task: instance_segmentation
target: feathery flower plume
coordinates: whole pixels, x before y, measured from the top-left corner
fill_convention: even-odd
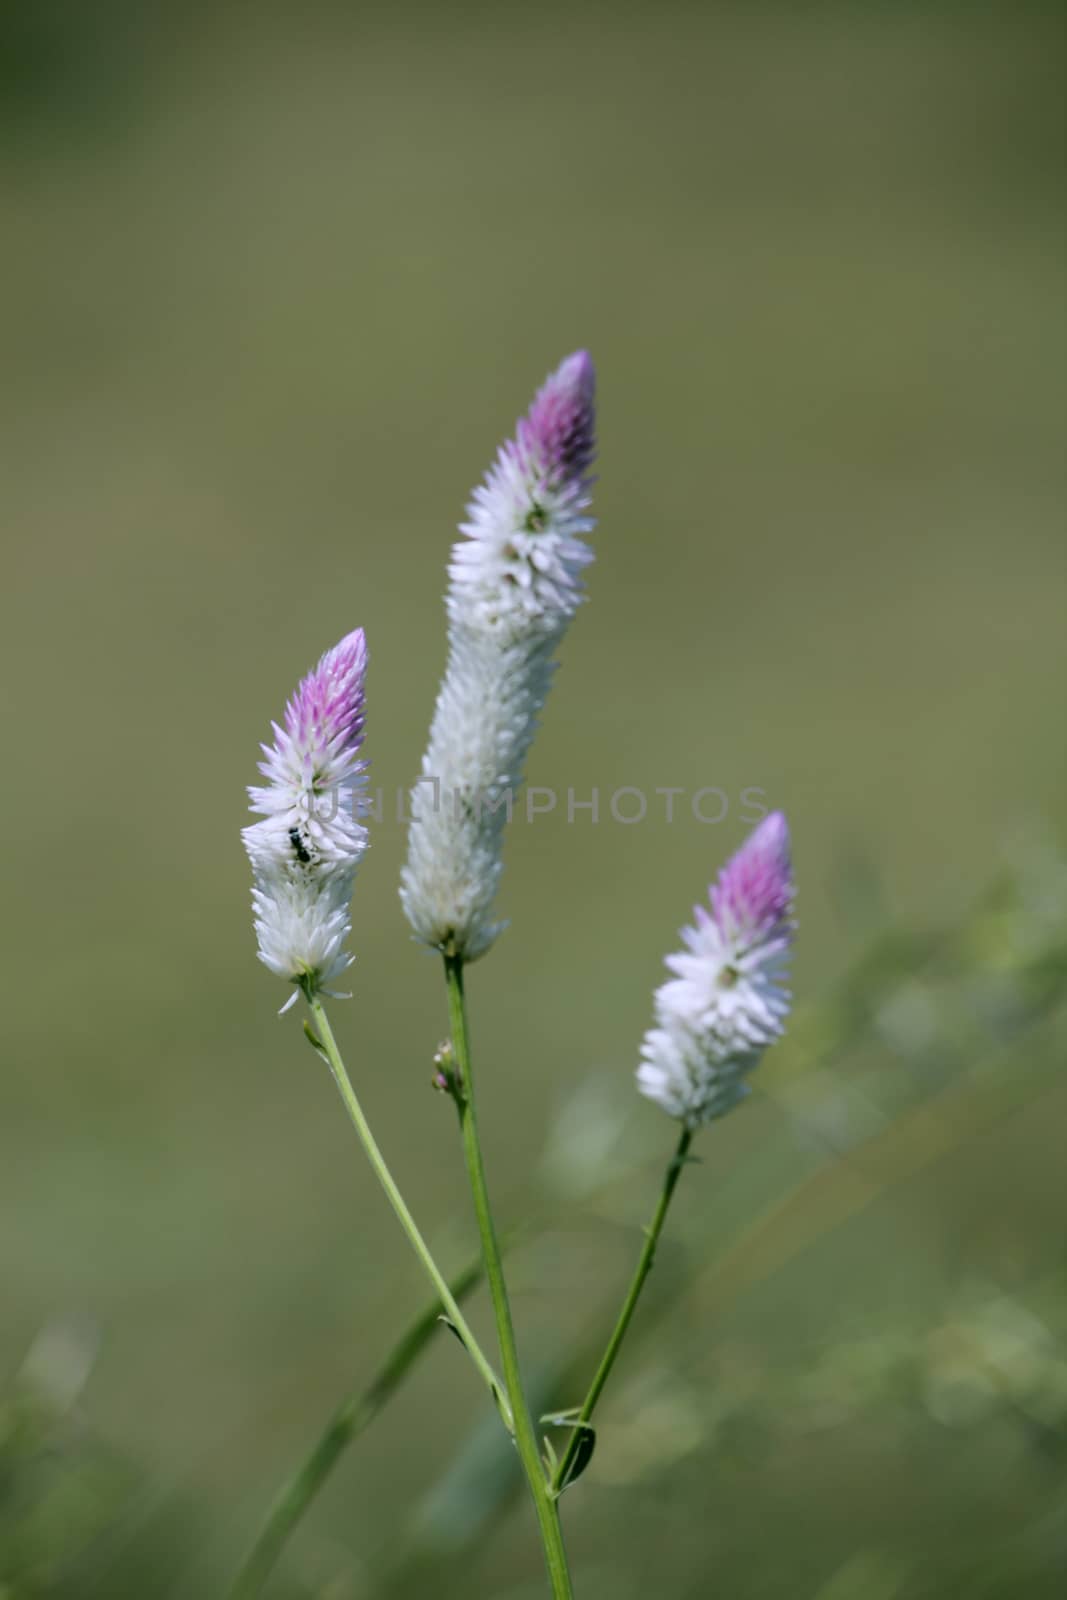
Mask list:
[[[589,510],[595,449],[595,373],[591,357],[583,350],[568,357],[548,378],[473,497],[448,569],[449,655],[418,784],[413,792],[408,861],[402,873],[401,902],[417,937],[429,945],[470,960],[486,952],[504,925],[493,920],[492,909],[502,870],[502,836],[555,667],[552,656],[583,597],[582,570],[593,558],[584,538],[595,526]]]
[[[778,811],[765,818],[726,865],[709,893],[710,910],[701,904],[695,908],[695,925],[681,930],[686,950],[666,957],[666,965],[676,976],[659,987],[654,998],[655,1026],[646,1033],[637,1077],[639,1090],[693,1130],[727,1112],[749,1093],[744,1079],[756,1067],[766,1047],[782,1034],[791,998],[781,986],[795,930],[792,914],[794,892],[788,824]]]
[[[243,829],[242,838],[254,872],[253,905],[260,959],[279,976],[317,992],[339,975],[353,960],[342,948],[350,932],[349,906],[356,869],[367,847],[367,829],[356,819],[357,801],[365,781],[365,762],[358,759],[364,728],[364,687],[367,653],[363,629],[356,629],[323,656],[287,703],[282,727],[273,722],[274,743],[261,745],[264,757],[258,766],[268,784],[250,787],[251,810],[264,819]]]

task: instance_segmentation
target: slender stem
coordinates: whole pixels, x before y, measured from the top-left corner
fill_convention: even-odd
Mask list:
[[[302,1463],[274,1499],[264,1523],[230,1590],[230,1600],[255,1600],[293,1532],[348,1444],[362,1432],[394,1393],[440,1325],[439,1301],[435,1299],[403,1334],[367,1388],[342,1402]],[[481,1280],[484,1271],[479,1258],[454,1277],[449,1287],[456,1301],[463,1299]]]
[[[317,995],[309,993],[307,997],[321,1051],[329,1065],[349,1116],[358,1134],[377,1177],[401,1225],[433,1285],[452,1325],[494,1398],[509,1431],[514,1433],[512,1410],[500,1380],[489,1363],[467,1323],[447,1282],[437,1266],[396,1184],[371,1131],[348,1076],[326,1013]]]
[[[675,1153],[666,1170],[663,1185],[652,1220],[647,1229],[645,1242],[619,1316],[583,1404],[579,1412],[567,1447],[558,1464],[551,1481],[550,1492],[557,1497],[565,1486],[582,1442],[585,1427],[590,1421],[602,1391],[609,1377],[655,1257],[657,1245],[675,1187],[685,1162],[692,1137],[691,1129],[683,1128]]]
[[[465,1156],[481,1238],[486,1271],[496,1321],[505,1381],[515,1425],[515,1440],[534,1501],[554,1600],[572,1600],[572,1591],[556,1502],[547,1484],[532,1420],[522,1383],[519,1360],[499,1245],[492,1216],[478,1132],[461,957],[445,956],[445,965],[454,1058],[460,1075],[458,1100]]]

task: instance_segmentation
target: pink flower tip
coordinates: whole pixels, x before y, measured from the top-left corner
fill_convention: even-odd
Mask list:
[[[546,380],[538,392],[526,417],[519,423],[517,441],[520,452],[534,469],[540,469],[561,483],[580,481],[586,476],[595,456],[595,400],[596,376],[594,364],[588,351],[580,350],[568,356]]]
[[[353,754],[361,745],[365,719],[365,696],[364,681],[367,662],[367,648],[363,628],[356,628],[325,654],[317,665],[302,681],[286,708],[286,729],[292,739],[307,744],[323,743],[334,755]]]
[[[783,936],[788,940],[792,933],[791,914],[794,892],[788,823],[783,813],[775,811],[763,819],[723,869],[709,894],[714,919],[724,935]]]

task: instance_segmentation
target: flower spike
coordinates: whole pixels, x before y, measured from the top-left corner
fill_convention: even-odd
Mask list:
[[[263,819],[243,829],[242,838],[254,871],[253,906],[260,959],[276,974],[314,993],[322,990],[352,962],[343,947],[351,929],[349,910],[355,871],[367,847],[367,830],[357,818],[367,765],[359,757],[364,727],[364,684],[367,656],[364,632],[357,628],[323,656],[288,702],[282,725],[273,723],[274,742],[264,746],[259,769],[268,783],[250,788],[251,809]]]
[[[589,513],[595,443],[595,371],[589,354],[579,350],[549,376],[471,500],[448,570],[449,656],[418,784],[413,794],[408,860],[402,875],[401,899],[416,936],[431,947],[471,960],[487,951],[504,925],[493,918],[493,904],[502,871],[503,831],[555,668],[554,653],[583,596],[582,572],[593,558],[585,539],[595,525]]]
[[[657,989],[654,1002],[655,1026],[646,1033],[638,1076],[639,1090],[693,1130],[730,1110],[750,1092],[745,1081],[769,1045],[782,1034],[791,999],[782,984],[795,930],[792,914],[794,891],[788,826],[782,813],[766,816],[724,868],[709,893],[710,910],[701,904],[695,908],[695,925],[681,930],[685,950],[666,957],[666,965],[676,976]]]

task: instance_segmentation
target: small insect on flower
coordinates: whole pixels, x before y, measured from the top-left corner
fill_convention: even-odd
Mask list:
[[[297,860],[303,864],[310,864],[313,858],[306,846],[300,828],[292,825],[288,830],[288,836]]]
[[[367,654],[364,632],[358,628],[325,654],[288,702],[282,725],[273,724],[274,743],[264,746],[260,770],[268,784],[250,788],[251,809],[263,818],[241,833],[254,873],[253,906],[260,959],[276,974],[313,992],[322,989],[352,962],[343,947],[351,930],[349,908],[355,872],[367,846],[367,830],[356,818],[367,765],[358,758],[364,730],[364,688]]]
[[[794,892],[788,824],[778,811],[765,818],[726,865],[709,892],[709,905],[695,907],[695,925],[681,930],[685,950],[666,957],[666,965],[676,976],[658,988],[654,1000],[655,1026],[646,1033],[637,1077],[640,1091],[693,1129],[727,1112],[749,1093],[745,1080],[759,1062],[765,1049],[783,1033],[791,996],[782,985],[795,930],[792,914]]]

